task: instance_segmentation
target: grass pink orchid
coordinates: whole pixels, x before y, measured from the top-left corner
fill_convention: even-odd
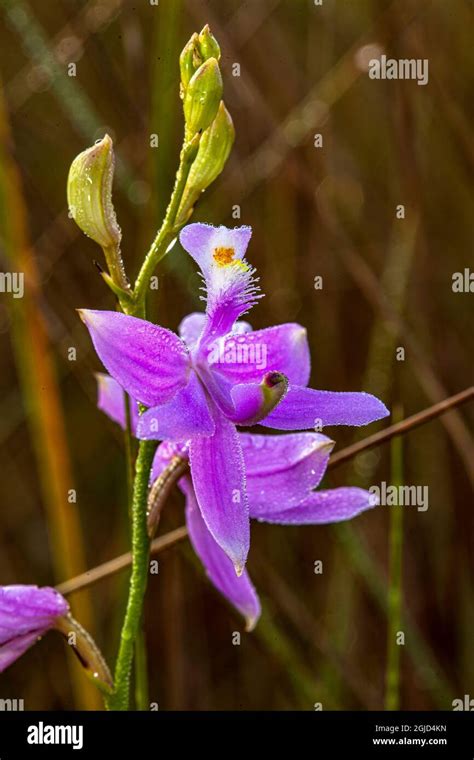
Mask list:
[[[200,267],[205,287],[206,314],[191,314],[180,325],[180,336],[152,323],[116,312],[81,310],[81,316],[88,328],[98,355],[110,374],[130,396],[149,408],[138,420],[137,431],[138,438],[188,442],[193,491],[203,520],[212,537],[230,559],[238,575],[243,572],[249,548],[249,505],[244,450],[235,425],[259,424],[281,430],[296,431],[331,425],[363,425],[388,415],[387,409],[378,399],[366,393],[335,393],[307,388],[310,372],[310,358],[305,328],[295,324],[286,324],[256,331],[238,321],[261,297],[254,269],[244,259],[251,232],[249,227],[230,229],[202,224],[191,224],[182,230],[179,241]],[[236,344],[252,358],[252,346],[265,345],[265,362],[233,360]]]

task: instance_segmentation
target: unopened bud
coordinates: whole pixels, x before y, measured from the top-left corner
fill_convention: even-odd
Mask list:
[[[83,232],[104,248],[118,246],[121,238],[121,232],[117,222],[112,200],[112,185],[114,169],[114,157],[112,139],[106,134],[103,139],[77,156],[70,167],[67,186],[67,193],[69,210],[72,217]]]
[[[221,53],[219,45],[212,33],[208,24],[206,24],[198,36],[198,49],[203,61],[205,61],[212,57],[213,57],[219,62]]]
[[[181,79],[183,90],[185,90],[191,78],[195,72],[203,62],[198,51],[198,43],[199,39],[197,33],[194,33],[181,52],[179,60]]]
[[[206,25],[199,34],[194,33],[181,52],[179,61],[181,77],[181,94],[183,98],[189,82],[194,74],[204,62],[211,58],[215,58],[219,62],[221,53],[217,41],[212,34],[208,25]]]
[[[81,230],[103,248],[110,274],[110,280],[114,283],[116,296],[131,290],[126,276],[120,251],[121,230],[118,225],[112,201],[112,186],[115,160],[112,139],[106,134],[103,139],[77,156],[70,167],[67,186],[67,195],[70,214]]]
[[[193,75],[186,89],[184,96],[184,112],[187,131],[190,136],[203,131],[212,123],[217,113],[223,92],[223,83],[218,63],[215,58],[211,58],[204,62]]]
[[[177,217],[180,222],[185,222],[199,196],[221,173],[229,156],[235,137],[235,131],[231,117],[225,106],[221,100],[217,114],[213,122],[204,132],[201,137],[197,154],[190,170]]]

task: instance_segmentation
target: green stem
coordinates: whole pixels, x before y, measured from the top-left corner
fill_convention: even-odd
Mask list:
[[[125,394],[125,411],[126,425],[124,433],[125,448],[126,468],[127,496],[127,506],[130,519],[132,514],[133,490],[133,480],[134,482],[133,465],[132,438],[131,409],[130,406],[130,398],[128,394]]]
[[[162,224],[145,258],[135,283],[134,293],[135,307],[135,315],[144,317],[145,307],[146,293],[150,279],[158,263],[164,256],[169,245],[187,220],[177,220],[177,215],[191,166],[196,155],[200,135],[196,135],[190,142],[185,141],[181,150],[179,166],[172,195]]]
[[[130,288],[125,271],[120,249],[120,245],[116,244],[107,247],[103,247],[104,257],[105,257],[109,273],[112,280],[115,285],[126,293],[130,293]]]
[[[157,443],[153,441],[141,441],[137,457],[132,508],[132,570],[127,607],[121,635],[120,646],[116,664],[114,682],[115,686],[114,693],[107,699],[107,709],[112,710],[127,710],[129,705],[130,678],[136,637],[140,627],[143,603],[148,579],[149,541],[147,527],[147,498],[150,473]]]
[[[134,666],[135,676],[135,699],[137,710],[147,710],[149,702],[148,695],[147,656],[144,633],[142,624],[141,624],[136,638]],[[127,475],[127,495],[128,512],[130,520],[132,519],[133,487],[133,464],[131,406],[131,400],[129,395],[125,393],[125,409],[126,417],[125,440],[126,465]]]
[[[140,711],[147,711],[150,704],[149,699],[146,640],[142,624],[140,624],[135,643],[135,699],[136,709]]]
[[[385,710],[398,710],[400,701],[399,687],[400,683],[400,656],[401,646],[396,639],[401,632],[402,620],[402,563],[403,533],[403,507],[399,505],[391,506],[389,539],[390,549],[389,585],[388,598],[387,654],[385,706]],[[401,437],[392,440],[391,451],[391,457],[392,485],[401,486],[403,477],[403,445]]]

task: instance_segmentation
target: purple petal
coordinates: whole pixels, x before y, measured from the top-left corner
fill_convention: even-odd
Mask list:
[[[150,483],[153,483],[161,474],[175,456],[179,456],[187,460],[189,456],[189,445],[181,443],[172,443],[167,441],[160,444],[157,449],[153,462],[150,478]]]
[[[184,318],[180,324],[178,330],[180,336],[184,341],[190,350],[194,349],[198,343],[207,321],[207,315],[202,312],[194,312]],[[241,335],[252,331],[252,327],[247,321],[239,320],[233,327],[232,335]]]
[[[0,672],[7,667],[41,636],[45,631],[54,626],[57,618],[68,613],[69,607],[65,599],[52,588],[23,585],[0,586]]]
[[[180,324],[178,330],[179,335],[184,341],[190,350],[196,346],[202,333],[207,320],[207,315],[202,312],[193,312],[184,318]],[[252,327],[247,321],[237,321],[233,328],[233,335],[239,335],[244,334],[252,331]]]
[[[206,348],[208,364],[233,383],[243,383],[258,382],[265,373],[275,370],[286,375],[291,383],[304,386],[308,383],[310,371],[310,357],[306,331],[303,327],[297,324],[286,324],[239,335],[231,334],[207,344]]]
[[[220,374],[212,371],[208,366],[200,367],[200,375],[205,385],[208,392],[216,404],[226,417],[231,418],[235,413],[235,405],[231,395],[233,387],[232,383]]]
[[[251,229],[247,227],[228,229],[224,227],[214,227],[203,224],[193,224],[184,228],[180,235],[180,241],[183,246],[199,265],[205,282],[208,320],[201,340],[204,345],[208,339],[214,339],[230,332],[236,320],[250,308],[260,296],[254,275],[256,271],[248,265],[244,258],[245,253],[251,234]]]
[[[16,636],[6,644],[0,644],[0,673],[6,669],[31,647],[36,643],[41,636],[45,633],[47,629],[41,629],[33,631],[35,632]]]
[[[300,504],[288,509],[262,511],[257,515],[258,521],[283,524],[322,524],[333,523],[351,519],[366,510],[376,506],[377,502],[373,494],[360,488],[352,487],[342,487],[336,489],[313,492]]]
[[[218,410],[214,409],[215,432],[213,436],[192,439],[190,445],[190,463],[194,488],[203,519],[212,535],[219,545],[231,559],[238,575],[242,573],[248,553],[250,537],[247,494],[245,487],[245,475],[243,457],[236,428]]]
[[[257,518],[268,513],[278,512],[301,503],[319,483],[324,475],[334,442],[324,435],[313,433],[301,433],[278,436],[240,434],[240,438],[246,470],[247,479],[246,483],[251,518]]]
[[[125,392],[115,379],[108,375],[103,373],[96,373],[98,396],[97,404],[99,409],[105,413],[108,417],[125,429],[126,425],[125,398]],[[130,399],[131,426],[133,435],[135,435],[138,418],[138,407],[136,401]]]
[[[291,385],[286,395],[277,407],[260,423],[264,426],[282,430],[298,430],[317,429],[330,425],[344,425],[359,426],[367,424],[387,416],[389,412],[383,403],[372,395],[364,393],[320,391]]]
[[[195,312],[186,316],[181,322],[178,329],[178,332],[180,336],[190,350],[197,344],[202,333],[206,322],[206,317],[205,313],[199,312]]]
[[[150,409],[140,416],[137,428],[137,437],[141,439],[180,441],[185,441],[197,435],[213,435],[215,427],[201,383],[194,371],[192,371],[187,386],[183,389],[167,404]]]
[[[49,627],[54,624],[56,618],[67,613],[69,609],[68,603],[55,589],[48,587],[39,588],[33,585],[12,585],[0,587],[0,644],[12,637],[12,632],[20,634],[27,633],[40,628]]]
[[[246,629],[249,631],[253,629],[260,615],[260,605],[257,594],[245,569],[239,578],[231,561],[214,539],[207,528],[201,515],[189,476],[180,481],[186,494],[186,518],[189,535],[193,548],[201,560],[211,581],[214,585],[246,619]]]
[[[254,331],[250,323],[244,320],[238,320],[234,325],[232,331],[232,335],[242,335]]]
[[[182,388],[187,384],[190,365],[190,356],[184,343],[172,332],[149,322],[116,312],[83,310],[79,312],[88,329],[98,355],[109,372],[127,392],[132,397],[149,407],[168,402]]]

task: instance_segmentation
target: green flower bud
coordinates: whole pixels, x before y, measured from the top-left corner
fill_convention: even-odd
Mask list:
[[[121,231],[118,225],[112,201],[112,186],[115,160],[112,139],[106,134],[103,139],[77,156],[70,167],[67,186],[67,193],[70,215],[82,231],[102,247],[109,270],[110,276],[103,274],[105,280],[124,305],[130,297],[130,286],[126,276],[120,251]]]
[[[67,195],[70,214],[83,232],[104,248],[118,247],[121,237],[121,231],[118,225],[112,201],[112,185],[114,169],[114,161],[113,144],[110,136],[106,135],[103,139],[77,156],[70,167],[67,186]]]
[[[199,67],[190,80],[184,95],[184,112],[187,131],[190,136],[207,129],[213,121],[217,113],[223,92],[223,84],[219,66],[215,58],[210,58]]]
[[[202,134],[197,155],[194,161],[189,174],[187,184],[201,191],[206,189],[219,175],[222,171],[229,155],[235,138],[235,131],[231,117],[225,106],[221,100],[217,114],[213,122]]]
[[[212,57],[214,57],[218,62],[220,59],[221,53],[219,45],[217,41],[211,32],[209,25],[206,24],[199,35],[197,45],[203,61],[205,61]]]
[[[222,171],[230,153],[235,137],[235,131],[231,117],[225,106],[223,101],[221,101],[216,117],[210,126],[205,130],[200,139],[198,152],[190,170],[177,217],[179,222],[187,220],[190,211],[196,202],[199,196],[219,175]]]
[[[187,87],[191,78],[197,69],[203,63],[203,59],[200,56],[198,50],[198,36],[195,32],[183,49],[180,55],[179,62],[181,77],[181,81],[183,92]]]

